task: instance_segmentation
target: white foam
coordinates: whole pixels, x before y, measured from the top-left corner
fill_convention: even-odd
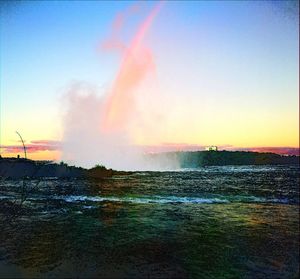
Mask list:
[[[184,203],[189,204],[193,203],[198,204],[203,204],[208,203],[206,204],[217,203],[228,203],[229,201],[225,199],[213,198],[184,197],[168,196],[164,197],[162,196],[140,197],[118,197],[108,196],[104,197],[96,196],[77,196],[74,195],[65,197],[61,196],[54,199],[62,199],[68,202],[82,202],[86,201],[97,202],[107,201],[120,202],[126,202],[143,204],[148,203],[159,203],[163,204],[170,203]]]
[[[183,204],[206,204],[229,203],[235,202],[248,203],[279,203],[288,204],[289,200],[286,198],[279,199],[277,198],[268,198],[252,196],[246,196],[220,197],[211,198],[205,197],[190,197],[168,196],[162,196],[156,195],[152,196],[132,197],[101,196],[90,196],[74,195],[69,196],[57,196],[52,198],[56,199],[60,199],[70,203],[75,202],[103,202],[107,201],[114,202],[125,202],[139,204],[151,204],[149,203],[164,204],[176,203]]]

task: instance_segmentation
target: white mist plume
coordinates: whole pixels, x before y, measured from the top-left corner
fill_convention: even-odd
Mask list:
[[[153,125],[153,120],[160,118],[159,106],[151,105],[146,113],[141,111],[145,109],[145,101],[150,105],[149,99],[151,94],[158,94],[153,91],[149,93],[150,84],[155,82],[150,78],[154,76],[155,66],[151,50],[144,45],[143,40],[153,20],[160,8],[162,3],[158,3],[140,25],[137,32],[128,47],[118,40],[118,34],[127,16],[136,11],[137,7],[132,8],[128,11],[118,16],[114,26],[113,33],[110,39],[101,46],[107,50],[117,50],[122,52],[122,60],[120,68],[111,88],[101,99],[98,95],[96,88],[85,83],[75,83],[71,86],[66,95],[66,110],[64,122],[64,134],[62,159],[86,167],[90,167],[96,164],[102,164],[109,168],[128,170],[142,170],[162,168],[167,165],[172,169],[178,166],[166,158],[157,165],[147,159],[142,149],[134,146],[134,136],[143,134],[143,130],[149,132],[154,129],[158,129],[159,125]],[[144,84],[148,84],[147,91],[145,88]]]

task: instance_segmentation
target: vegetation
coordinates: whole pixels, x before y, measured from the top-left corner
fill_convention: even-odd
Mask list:
[[[299,164],[299,156],[285,156],[272,153],[246,152],[244,151],[199,151],[195,152],[177,152],[175,156],[176,156],[179,161],[181,167],[190,167],[213,166],[236,165],[274,165]]]

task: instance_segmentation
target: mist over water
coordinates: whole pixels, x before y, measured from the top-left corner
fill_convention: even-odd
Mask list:
[[[110,89],[101,98],[97,89],[89,84],[80,82],[72,84],[66,94],[65,102],[64,133],[62,159],[68,162],[77,164],[86,167],[91,167],[98,163],[110,168],[128,170],[143,170],[173,168],[177,168],[177,163],[166,160],[155,164],[148,161],[142,149],[135,146],[134,136],[152,134],[154,128],[159,133],[159,126],[155,123],[161,115],[160,106],[152,103],[154,99],[158,100],[155,90],[155,64],[151,49],[144,44],[144,39],[154,19],[161,7],[161,3],[157,3],[139,25],[136,32],[128,46],[118,38],[123,27],[131,16],[139,11],[139,6],[132,6],[126,11],[117,15],[110,38],[102,43],[100,51],[117,51],[121,53],[120,66]]]

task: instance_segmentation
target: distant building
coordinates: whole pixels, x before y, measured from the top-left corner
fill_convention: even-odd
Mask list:
[[[218,151],[218,147],[216,146],[209,146],[204,149],[207,151]]]

